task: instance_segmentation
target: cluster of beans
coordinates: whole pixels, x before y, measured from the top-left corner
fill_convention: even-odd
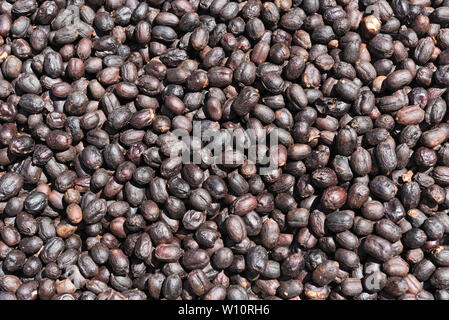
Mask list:
[[[214,0],[1,0],[0,11],[0,299],[184,299],[360,299],[449,299],[449,132],[447,112],[449,77],[449,0],[277,0],[273,2]],[[242,160],[218,164],[201,139],[179,140],[173,132],[178,129],[191,133],[196,122],[215,133],[214,143],[225,142],[226,129],[250,129],[279,137],[279,145],[258,146],[258,150],[278,166],[262,175],[263,158],[254,162],[245,154],[227,148],[222,157]],[[179,155],[186,147],[200,153],[200,164],[184,163]]]

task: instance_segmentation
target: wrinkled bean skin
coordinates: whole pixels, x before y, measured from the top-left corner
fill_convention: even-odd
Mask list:
[[[0,2],[0,300],[449,300],[449,116],[449,0],[277,0],[271,1],[249,0],[120,0],[52,1],[18,0]]]

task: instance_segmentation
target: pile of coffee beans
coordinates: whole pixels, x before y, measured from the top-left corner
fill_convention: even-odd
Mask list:
[[[260,299],[449,300],[449,126],[449,0],[174,0],[1,0],[0,9],[0,299],[41,300],[255,300]]]

